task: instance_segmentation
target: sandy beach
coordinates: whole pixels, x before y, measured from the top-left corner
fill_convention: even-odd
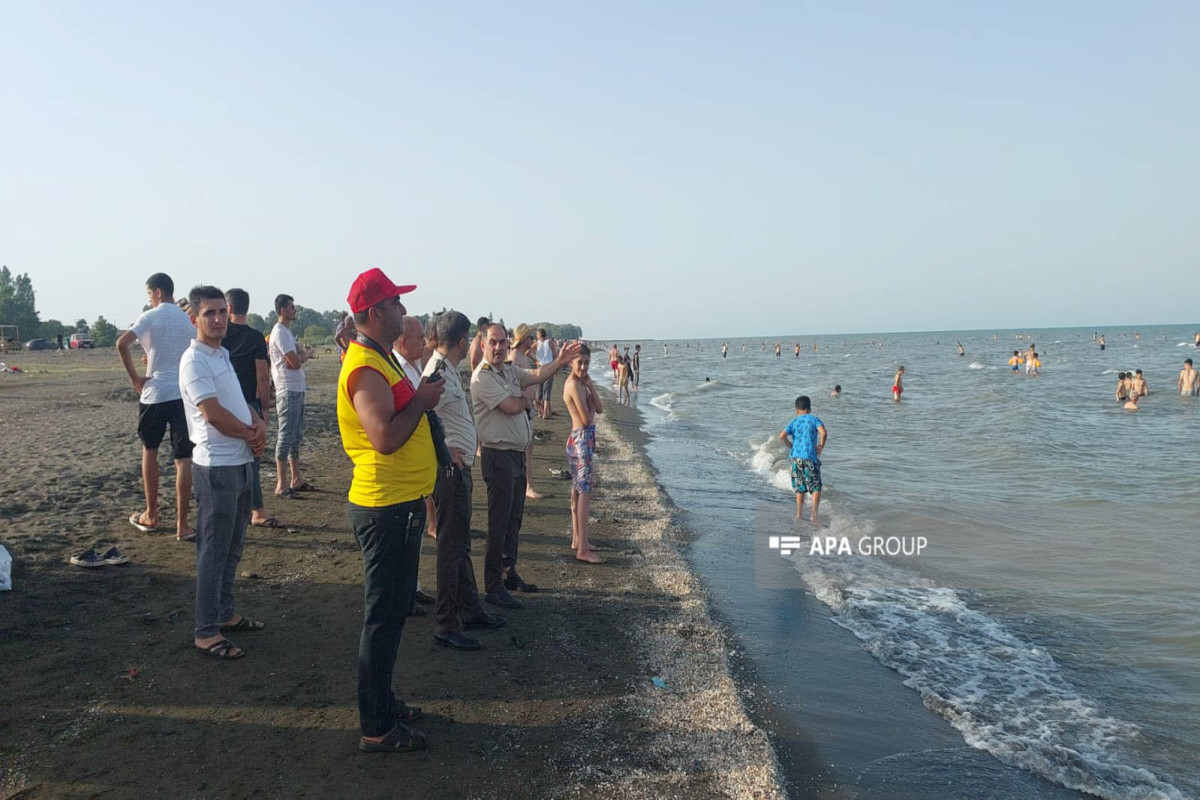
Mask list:
[[[358,754],[353,667],[361,623],[361,562],[345,513],[351,466],[341,450],[333,408],[337,358],[326,353],[306,367],[310,385],[303,460],[319,491],[291,501],[269,495],[274,470],[264,468],[268,511],[284,523],[279,530],[250,528],[239,586],[240,610],[269,622],[267,631],[238,638],[249,656],[233,664],[204,659],[192,647],[194,548],[168,533],[138,533],[126,520],[142,503],[135,427],[137,402],[111,349],[69,354],[35,353],[8,360],[27,372],[0,375],[0,540],[14,557],[14,591],[0,594],[0,664],[4,665],[4,702],[0,704],[0,797],[326,797],[387,795],[402,784],[405,797],[783,797],[776,761],[766,734],[749,720],[731,675],[728,639],[713,621],[703,593],[672,540],[670,513],[643,457],[620,425],[601,419],[594,535],[609,563],[594,568],[577,564],[569,550],[569,483],[548,473],[564,465],[565,417],[539,423],[532,473],[544,499],[528,504],[522,538],[521,575],[541,587],[501,630],[481,632],[485,650],[467,654],[435,648],[432,616],[408,620],[395,679],[403,700],[425,709],[430,751],[408,757]],[[70,555],[96,545],[118,545],[131,562],[88,571],[68,564]],[[476,480],[473,557],[482,572],[483,481]],[[435,587],[433,541],[425,542],[420,573],[424,587]],[[163,488],[169,495],[174,476],[164,461]],[[162,531],[172,530],[173,515],[164,508]]]

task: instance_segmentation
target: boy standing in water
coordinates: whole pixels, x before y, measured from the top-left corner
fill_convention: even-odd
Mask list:
[[[802,395],[795,400],[795,416],[780,434],[779,439],[786,444],[790,441],[791,471],[792,486],[796,494],[796,521],[801,519],[805,494],[812,492],[812,508],[810,518],[812,524],[819,526],[818,510],[822,483],[819,457],[827,441],[827,431],[822,421],[811,413],[810,397]]]
[[[1193,396],[1199,393],[1200,385],[1200,374],[1193,368],[1193,360],[1189,358],[1185,360],[1185,362],[1178,379],[1177,386],[1181,396]]]
[[[567,441],[566,453],[572,481],[571,502],[572,528],[572,545],[578,560],[594,564],[603,563],[603,559],[595,554],[588,538],[590,501],[593,489],[593,458],[595,447],[595,414],[604,412],[595,386],[588,373],[590,362],[590,348],[581,344],[579,354],[571,361],[569,374],[564,384],[563,398],[571,418],[572,430]]]
[[[898,369],[894,377],[893,386],[893,398],[894,402],[900,402],[901,396],[904,390],[902,381],[902,377],[905,372],[905,368],[902,364]]]

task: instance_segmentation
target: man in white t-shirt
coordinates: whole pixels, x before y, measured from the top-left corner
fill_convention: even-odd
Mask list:
[[[266,423],[247,404],[228,353],[221,345],[229,323],[227,302],[221,290],[211,286],[196,286],[189,294],[189,316],[196,326],[197,336],[180,361],[178,382],[194,452],[194,487],[197,500],[197,570],[194,644],[199,652],[222,660],[241,658],[245,652],[223,635],[228,631],[249,632],[263,629],[265,624],[234,612],[234,585],[252,505],[253,459],[266,449]]]
[[[192,444],[189,439],[178,382],[178,371],[181,358],[195,336],[195,329],[185,312],[178,307],[173,297],[174,281],[165,273],[156,273],[147,278],[146,289],[151,308],[139,317],[130,329],[122,333],[116,343],[117,350],[134,390],[139,393],[138,436],[143,446],[141,464],[146,504],[145,511],[132,513],[129,523],[143,532],[155,531],[159,524],[158,484],[159,480],[158,450],[169,425],[176,473],[176,537],[183,541],[194,539],[194,531],[188,524],[188,514],[192,490]],[[131,348],[135,340],[139,341],[146,354],[146,374],[140,375],[134,363]]]
[[[393,343],[393,353],[397,358],[404,373],[415,388],[421,383],[423,369],[422,356],[425,347],[424,328],[416,317],[405,315],[403,319],[401,336]],[[436,598],[423,591],[418,580],[416,586],[415,601],[410,616],[424,616],[428,613],[422,606],[435,604]],[[425,498],[426,512],[426,531],[430,538],[436,538],[437,533],[436,510],[432,494]]]
[[[538,328],[537,333],[537,340],[535,352],[536,359],[539,367],[547,365],[553,362],[557,356],[557,345],[553,338],[549,337],[545,328]],[[554,379],[553,375],[549,380],[538,385],[535,396],[536,407],[539,415],[542,419],[549,419],[552,413],[551,402]]]
[[[274,299],[278,320],[271,331],[268,350],[272,376],[275,385],[278,432],[275,457],[277,480],[275,491],[277,496],[295,499],[299,492],[311,491],[315,488],[302,478],[299,460],[299,451],[303,433],[303,416],[306,386],[303,365],[308,358],[308,351],[298,346],[296,339],[289,326],[298,317],[294,300],[290,295],[280,294]],[[284,486],[285,462],[290,471],[290,482]]]

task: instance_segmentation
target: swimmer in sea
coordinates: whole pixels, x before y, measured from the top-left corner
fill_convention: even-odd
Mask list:
[[[1115,393],[1116,400],[1121,401],[1127,400],[1129,392],[1128,387],[1127,374],[1124,372],[1119,372],[1118,377],[1118,382]]]
[[[800,345],[798,342],[795,344],[794,351],[794,358],[798,359],[800,352]]]
[[[1028,358],[1027,363],[1027,374],[1039,375],[1041,363],[1037,352],[1033,352]]]
[[[1105,350],[1105,338],[1102,333],[1099,337],[1098,342],[1100,350],[1103,351]]]
[[[1016,373],[1019,371],[1019,367],[1022,362],[1019,350],[1013,350],[1013,356],[1007,361],[1011,369],[1011,372]]]
[[[1189,358],[1185,360],[1183,368],[1180,373],[1177,385],[1181,396],[1195,396],[1200,393],[1200,374],[1193,368],[1193,360]]]
[[[727,358],[727,343],[723,343],[722,346],[722,357],[723,359]]]
[[[895,374],[893,384],[893,398],[894,402],[900,402],[902,394],[904,390],[902,379],[906,369],[901,364]]]
[[[1147,397],[1149,394],[1148,385],[1143,377],[1141,369],[1136,369],[1132,378],[1131,390],[1130,392],[1131,396],[1135,393],[1140,397]]]
[[[836,384],[831,394],[832,397],[840,397],[841,391],[841,386]]]
[[[1138,411],[1139,409],[1137,402],[1139,397],[1135,391],[1129,395],[1129,398],[1123,407],[1125,410]]]
[[[965,351],[963,345],[959,341],[957,344],[958,356],[965,356]]]
[[[781,354],[781,345],[777,342],[774,346],[775,354],[778,358]]]

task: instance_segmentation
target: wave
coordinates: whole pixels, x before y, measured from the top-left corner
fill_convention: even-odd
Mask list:
[[[968,369],[975,370],[995,370],[998,368],[994,366],[985,365],[979,362],[973,362],[968,365]]]
[[[972,747],[986,751],[1004,763],[1024,768],[1061,785],[1111,800],[1183,799],[1182,791],[1121,755],[1120,748],[1140,736],[1137,725],[1107,716],[1067,680],[1050,654],[1018,637],[1000,621],[972,607],[957,590],[940,586],[873,556],[809,555],[802,549],[793,558],[804,582],[834,613],[834,621],[851,632],[878,661],[904,675],[904,683],[919,693],[926,707],[946,718]],[[856,542],[875,533],[874,524],[833,514],[826,534]]]
[[[667,414],[667,419],[672,420],[678,418],[674,412],[672,402],[675,396],[670,391],[652,398],[649,403],[654,407],[659,409]]]
[[[791,557],[802,579],[818,599],[834,611],[834,621],[851,632],[878,661],[902,674],[905,684],[919,693],[926,707],[946,718],[970,746],[987,752],[1008,765],[1024,768],[1059,784],[1109,800],[1182,800],[1186,796],[1176,787],[1124,758],[1118,749],[1141,735],[1136,724],[1105,716],[1062,675],[1054,659],[1042,649],[1019,638],[1000,621],[972,607],[957,590],[941,586],[875,556],[809,555],[802,549]],[[776,436],[761,442],[752,439],[748,466],[775,487],[791,492],[789,450]],[[855,548],[860,539],[877,535],[874,521],[854,519],[823,501],[828,527],[821,535],[849,538]]]

